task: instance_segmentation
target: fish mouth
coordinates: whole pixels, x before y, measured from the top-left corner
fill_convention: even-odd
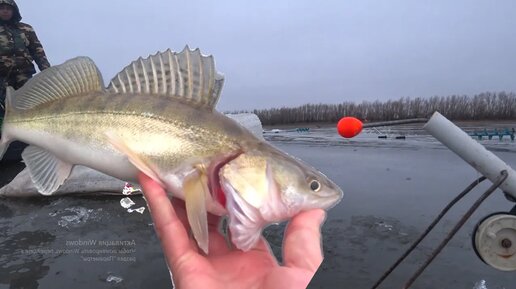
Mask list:
[[[344,192],[340,191],[336,193],[333,192],[330,194],[319,196],[312,201],[314,207],[319,208],[326,210],[333,208],[335,206],[342,200],[343,197],[343,193]]]
[[[344,197],[341,195],[335,195],[333,196],[324,198],[319,204],[323,207],[321,208],[327,210],[332,208],[338,204],[341,200]]]

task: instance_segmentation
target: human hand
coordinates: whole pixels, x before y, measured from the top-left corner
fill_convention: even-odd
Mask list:
[[[209,214],[208,220],[209,226],[209,254],[205,255],[197,246],[195,240],[189,238],[188,232],[189,228],[184,205],[179,199],[174,199],[173,204],[162,187],[144,174],[140,173],[139,180],[149,207],[157,235],[161,242],[162,248],[176,288],[182,289],[199,288],[215,289],[250,288],[262,289],[277,288],[306,288],[322,262],[323,258],[322,253],[320,227],[325,217],[325,210],[317,209],[303,212],[295,216],[289,223],[285,233],[283,247],[283,265],[278,264],[265,239],[261,238],[256,248],[246,252],[229,248],[224,238],[217,230],[220,217]]]

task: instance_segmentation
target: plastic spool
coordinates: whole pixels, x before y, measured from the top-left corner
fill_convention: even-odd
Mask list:
[[[478,256],[487,264],[501,271],[516,271],[516,216],[505,213],[495,213],[485,218],[478,224],[473,237],[473,246]]]

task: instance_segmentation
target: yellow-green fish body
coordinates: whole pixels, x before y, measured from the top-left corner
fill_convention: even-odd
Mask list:
[[[224,78],[215,71],[213,58],[202,56],[198,50],[185,49],[182,53],[164,52],[133,62],[114,78],[107,89],[103,86],[101,74],[89,58],[80,57],[48,69],[37,75],[18,91],[8,90],[1,144],[4,150],[10,141],[18,140],[31,144],[22,155],[37,188],[42,194],[51,195],[65,181],[74,165],[84,165],[120,179],[135,182],[140,170],[162,185],[174,196],[185,200],[190,225],[200,247],[207,252],[207,212],[222,215],[228,214],[233,241],[238,248],[248,250],[255,245],[264,225],[287,219],[302,210],[316,207],[327,208],[339,201],[343,192],[321,173],[276,149],[231,119],[214,110]]]

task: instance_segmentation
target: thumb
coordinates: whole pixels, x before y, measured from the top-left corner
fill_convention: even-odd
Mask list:
[[[290,267],[305,269],[315,273],[321,264],[323,259],[321,234],[320,229],[321,225],[325,219],[326,214],[324,210],[320,209],[315,209],[299,213],[293,218],[288,225],[285,235],[284,244],[283,259],[285,266]]]

